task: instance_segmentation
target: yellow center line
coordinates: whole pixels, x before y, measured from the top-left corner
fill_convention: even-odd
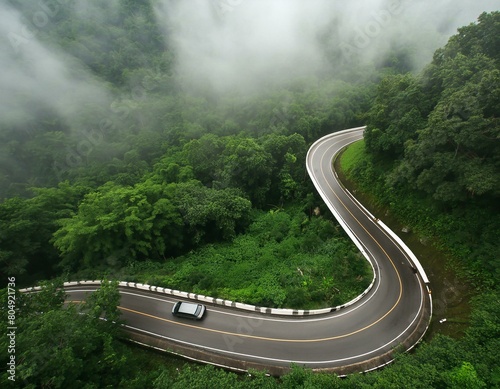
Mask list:
[[[235,336],[245,338],[256,339],[261,340],[278,342],[297,343],[306,343],[321,342],[333,340],[348,337],[365,330],[365,329],[370,327],[372,324],[364,328],[359,329],[350,333],[345,334],[331,337],[311,339],[297,339],[275,338],[254,335],[237,333],[192,325],[175,321],[169,319],[163,318],[138,311],[123,307],[119,307],[120,309],[144,316],[170,323],[200,330],[205,331],[216,333],[224,335]]]

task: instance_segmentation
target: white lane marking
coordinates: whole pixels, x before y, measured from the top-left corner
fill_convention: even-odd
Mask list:
[[[370,213],[360,204],[358,200],[342,187],[337,178],[337,183],[339,187],[346,194],[349,199],[353,198],[352,204],[358,208],[364,215],[368,214],[367,220],[370,222],[392,242],[395,247],[403,256],[406,260],[408,265],[411,266],[412,262],[406,252],[402,248],[377,222],[375,217]],[[332,147],[342,142],[342,139],[328,146],[327,150],[321,155],[320,160],[322,162],[325,155]],[[343,147],[362,139],[363,138],[358,136],[360,135],[354,134],[348,138],[357,138],[343,145]],[[321,142],[318,142],[318,146],[323,145],[328,145],[327,142],[331,141],[331,137],[330,139],[325,139]],[[322,173],[324,181],[328,183],[327,177],[324,173],[323,169],[321,168]],[[416,274],[415,277],[420,286],[420,280]],[[351,230],[358,240],[360,240],[355,233]],[[317,149],[313,151],[312,155],[313,157]],[[328,185],[333,193],[333,188],[328,184]],[[330,171],[335,172],[332,167]],[[358,130],[352,132],[358,132]],[[321,162],[319,166],[322,166]],[[372,256],[375,260],[377,259]]]
[[[325,138],[322,140],[317,142],[317,144],[311,155],[311,161],[313,160],[316,152],[322,145],[328,146],[326,151],[324,151],[320,158],[321,172],[324,180],[330,188],[331,191],[334,192],[329,184],[326,176],[323,170],[322,164],[324,157],[329,150],[336,145],[342,142],[344,140],[334,140],[332,145],[327,144],[333,140],[330,138]],[[387,237],[394,245],[407,261],[408,265],[412,264],[406,252],[390,237],[388,233],[381,228],[370,213],[367,214],[372,217],[367,217],[367,219]],[[418,286],[419,284],[420,298],[420,306],[409,326],[411,326],[419,316],[423,308],[424,298],[425,300],[424,294],[420,280],[417,275],[415,275]],[[357,200],[352,202],[363,214],[363,207],[359,205]],[[358,138],[347,143],[343,147],[356,141],[363,138]],[[348,138],[356,138],[360,135],[354,134]],[[313,173],[316,180],[318,183],[316,173]],[[378,265],[377,259],[372,254],[372,258],[374,258]],[[337,182],[338,186],[343,190],[343,187]],[[358,240],[360,240],[355,233],[351,230]],[[331,171],[334,172],[333,168],[330,167]],[[329,201],[332,206],[334,205]],[[357,130],[352,132],[358,132]],[[407,327],[406,331],[410,327]],[[322,190],[324,194],[323,188]]]

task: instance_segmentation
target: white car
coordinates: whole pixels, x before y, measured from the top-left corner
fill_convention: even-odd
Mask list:
[[[201,304],[192,303],[188,302],[179,301],[174,304],[172,311],[172,314],[177,317],[189,318],[190,319],[198,320],[202,319],[206,311],[206,307]]]

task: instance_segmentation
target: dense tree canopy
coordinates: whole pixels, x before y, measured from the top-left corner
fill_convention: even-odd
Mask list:
[[[379,84],[377,98],[369,113],[369,124],[366,134],[366,144],[369,151],[399,160],[392,178],[392,183],[405,183],[431,195],[437,200],[444,202],[461,202],[474,197],[485,197],[497,200],[500,196],[500,124],[498,120],[500,113],[500,51],[497,40],[500,12],[481,14],[479,23],[461,28],[445,47],[437,51],[432,62],[421,75],[416,77],[409,75],[388,77]]]
[[[61,227],[54,234],[53,244],[60,250],[63,257],[62,266],[72,269],[82,267],[115,267],[124,264],[131,259],[138,260],[142,258],[156,259],[168,257],[199,243],[207,233],[211,239],[231,239],[248,217],[251,203],[230,189],[219,190],[206,188],[194,181],[178,184],[174,183],[161,185],[147,180],[132,187],[125,187],[111,184],[101,187],[99,191],[88,193],[78,206],[78,210],[74,216],[59,221]]]

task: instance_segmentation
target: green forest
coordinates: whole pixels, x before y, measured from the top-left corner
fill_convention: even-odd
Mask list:
[[[450,388],[500,388],[500,291],[497,284],[500,277],[500,12],[482,13],[476,22],[460,28],[422,69],[414,69],[410,48],[395,45],[378,59],[348,61],[323,38],[326,66],[313,75],[295,76],[285,82],[268,82],[262,90],[214,92],[209,83],[195,86],[179,70],[175,45],[157,21],[155,1],[87,1],[81,10],[77,3],[49,9],[50,24],[36,25],[39,4],[8,0],[8,11],[31,24],[31,34],[10,33],[0,37],[12,52],[12,76],[38,71],[34,63],[54,52],[43,72],[59,71],[58,80],[71,84],[62,93],[54,82],[54,95],[41,100],[35,88],[13,94],[0,114],[0,258],[2,317],[8,317],[8,281],[15,280],[16,288],[43,285],[42,293],[17,295],[17,382],[10,382],[4,368],[0,373],[2,387],[37,388]],[[438,251],[445,267],[470,289],[470,311],[462,333],[453,337],[433,330],[419,346],[380,371],[341,377],[293,366],[283,377],[271,377],[260,371],[238,374],[208,365],[199,365],[130,344],[121,328],[117,281],[139,282],[267,307],[309,309],[341,305],[363,292],[372,280],[372,269],[329,212],[306,174],[305,157],[310,144],[325,134],[367,124],[364,140],[347,148],[337,162],[346,182],[369,199],[367,206],[388,213]],[[83,305],[65,305],[62,281],[110,280]],[[8,336],[0,339],[0,362],[8,364]],[[1,320],[0,327],[7,334],[8,320]],[[341,34],[333,26],[330,35]]]

